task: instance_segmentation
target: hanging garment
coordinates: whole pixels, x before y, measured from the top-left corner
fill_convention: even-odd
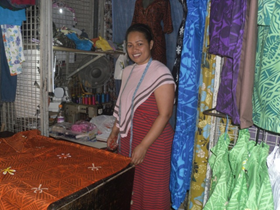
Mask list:
[[[0,5],[0,25],[16,25],[20,26],[22,25],[22,21],[25,21],[26,19],[25,13],[25,9],[20,10],[16,11],[13,11],[8,9],[2,8]]]
[[[183,40],[184,36],[185,24],[187,16],[188,8],[187,10],[187,5],[185,0],[179,0],[182,5],[183,11],[183,16],[179,29],[177,36],[176,49],[176,54],[175,61],[173,66],[172,73],[172,74],[173,75],[177,88],[179,84],[179,77],[181,58],[181,54],[183,46]],[[177,104],[178,91],[178,88],[176,89],[175,98]]]
[[[0,6],[1,6],[6,9],[12,10],[14,11],[26,8],[32,5],[35,5],[36,1],[34,0],[1,0],[0,2]]]
[[[37,0],[8,0],[14,5],[35,5],[36,1]]]
[[[240,54],[241,52],[246,13],[246,0],[242,0],[236,1],[231,0],[227,1],[213,0],[211,3],[211,11],[210,20],[209,35],[210,43],[209,52],[215,54],[227,57],[226,58],[221,75],[221,82],[218,94],[216,110],[225,114],[230,115],[234,124],[240,124],[239,117],[236,102],[236,86],[238,75]]]
[[[279,60],[280,52],[280,0],[265,0],[259,1],[258,12],[258,38],[255,73],[254,83],[253,106],[253,121],[255,125],[266,130],[278,133],[280,133],[280,111],[279,107],[280,95],[280,58]]]
[[[239,131],[239,133],[236,145],[230,150],[229,155],[229,160],[230,168],[232,169],[233,181],[231,186],[229,186],[230,190],[229,197],[229,201],[226,207],[226,209],[231,210],[244,210],[246,205],[246,202],[248,198],[247,185],[246,164],[248,160],[248,154],[249,156],[248,147],[248,143],[250,136],[248,129],[244,129]]]
[[[252,120],[253,109],[252,100],[253,94],[255,63],[255,54],[256,50],[257,40],[257,21],[256,23],[258,7],[258,2],[254,0],[247,0],[247,6],[246,19],[244,31],[242,47],[241,51],[239,72],[238,77],[236,89],[236,101],[239,114],[240,122],[240,129],[248,128],[253,125],[253,118]]]
[[[246,204],[246,208],[253,210],[257,210],[262,209],[264,210],[269,209],[274,209],[273,204],[273,199],[272,194],[271,187],[268,181],[269,179],[267,168],[265,165],[266,159],[268,155],[269,150],[269,146],[264,143],[258,144],[256,145],[255,141],[249,141],[248,147],[249,149],[249,156],[248,160],[246,164],[247,174],[248,198]]]
[[[270,180],[270,182],[272,190],[274,202],[274,210],[280,210],[280,180],[280,151],[279,146],[275,146],[273,150],[270,154],[267,159],[267,163]]]
[[[255,141],[249,141],[248,145],[249,153],[249,157],[246,165],[247,174],[248,178],[247,182],[248,186],[248,198],[246,204],[246,208],[254,210],[257,210],[258,207],[257,200],[260,187],[259,171],[260,167],[260,159],[259,152],[260,154],[260,149],[259,145],[255,145]]]
[[[1,58],[0,56],[1,62],[0,61],[1,64],[0,68],[1,72],[1,102],[14,102],[16,97],[17,77],[18,76],[11,76],[10,73],[9,67],[7,61],[3,40],[2,31],[1,26],[0,29],[0,50]]]
[[[211,3],[210,17],[209,32],[209,53],[210,53],[222,56],[231,57],[233,56],[232,48],[230,48],[230,28],[232,20],[232,16],[231,16],[233,4],[233,0],[223,1],[225,0],[212,0]]]
[[[151,210],[153,209],[170,210],[170,193],[169,188],[170,166],[171,149],[174,131],[169,123],[167,125],[162,133],[157,139],[149,148],[146,154],[143,162],[135,167],[135,174],[134,179],[132,201],[131,210]],[[149,98],[138,107],[134,114],[133,123],[133,132],[132,151],[140,143],[150,129],[158,114],[158,110],[154,93],[148,97]],[[130,130],[127,136],[121,139],[121,154],[125,156],[129,156],[130,144]]]
[[[187,0],[188,9],[188,13],[185,27],[183,43],[183,47],[181,55],[181,61],[179,83],[176,126],[172,149],[170,187],[171,193],[172,207],[176,209],[181,205],[185,198],[186,193],[190,186],[190,181],[192,169],[193,151],[194,140],[195,136],[198,95],[198,90],[201,61],[201,56],[205,23],[207,5],[207,1]]]
[[[246,0],[240,0],[238,1],[233,1],[232,9],[231,13],[230,28],[222,30],[230,30],[229,41],[229,47],[228,56],[225,60],[221,74],[221,81],[217,98],[216,110],[227,115],[231,116],[233,124],[240,124],[240,121],[236,101],[236,87],[237,83],[240,60],[240,56],[241,52],[244,28],[245,24],[246,12]]]
[[[191,180],[189,195],[188,197],[189,209],[202,209],[204,201],[204,197],[207,186],[205,185],[206,181],[206,175],[208,159],[208,148],[210,147],[209,143],[211,132],[211,115],[204,115],[203,111],[212,108],[214,91],[214,83],[215,77],[219,77],[218,71],[216,68],[216,56],[208,52],[209,48],[209,31],[210,5],[210,1],[207,1],[207,14],[205,22],[204,39],[203,47],[202,52],[201,69],[199,87],[199,97],[197,112],[198,110],[198,116],[197,129],[195,134],[194,155],[194,163]]]
[[[21,30],[20,26],[12,25],[1,25],[3,40],[5,49],[5,53],[7,58],[8,63],[11,76],[17,75],[21,73],[22,73],[22,64],[25,60],[25,58],[23,52],[22,39]]]
[[[266,163],[269,152],[269,145],[265,144],[267,143],[262,142],[260,145],[261,149],[259,150],[261,150],[260,154],[256,154],[260,156],[260,169],[259,173],[260,181],[260,189],[258,195],[257,202],[258,206],[258,210],[261,210],[274,209],[273,197],[268,170]]]
[[[225,131],[219,138],[217,143],[211,150],[212,154],[209,159],[209,163],[211,167],[212,171],[211,186],[210,192],[210,196],[206,204],[203,209],[206,210],[224,210],[227,204],[231,186],[233,181],[233,176],[232,171],[229,164],[229,153],[228,149],[230,141],[228,134]]]
[[[173,30],[171,15],[171,11],[170,4],[169,0],[155,0],[149,5],[145,9],[143,6],[143,0],[136,0],[135,5],[133,17],[132,24],[138,23],[142,23],[148,25],[152,31],[154,43],[152,50],[152,58],[161,62],[165,64],[167,63],[166,58],[166,49],[165,34],[170,34]],[[163,27],[162,29],[161,23],[163,23]]]

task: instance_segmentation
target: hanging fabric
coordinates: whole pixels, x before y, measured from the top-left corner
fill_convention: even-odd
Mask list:
[[[250,136],[248,129],[244,129],[239,131],[238,139],[236,144],[233,148],[229,153],[229,163],[232,170],[233,180],[233,181],[229,187],[230,188],[228,197],[230,197],[230,199],[227,205],[227,209],[238,210],[245,209],[245,205],[248,197],[246,181],[246,169],[245,167],[248,160],[248,154],[249,156],[248,147],[248,143]]]
[[[199,1],[187,0],[188,12],[185,28],[180,70],[179,83],[176,126],[172,149],[171,162],[171,170],[170,185],[172,205],[173,208],[178,209],[182,202],[184,201],[186,193],[190,186],[190,180],[192,168],[193,150],[194,141],[196,126],[196,121],[198,97],[198,88],[201,60],[201,55],[203,40],[207,2],[204,0]]]
[[[270,180],[270,184],[271,184],[274,202],[274,210],[280,210],[280,169],[280,151],[279,146],[275,146],[273,150],[270,154],[267,159],[267,163]]]
[[[143,5],[143,0],[136,0],[132,22],[131,24],[140,23],[148,25],[152,31],[154,43],[153,47],[151,51],[153,59],[161,62],[166,65],[167,63],[166,53],[166,49],[165,34],[169,34],[173,31],[173,27],[171,15],[171,9],[169,0],[155,0],[150,3],[145,9]],[[163,28],[162,26],[163,23]]]
[[[268,169],[264,164],[268,155],[269,150],[269,146],[264,143],[255,145],[255,141],[249,141],[248,147],[249,151],[249,157],[246,166],[247,173],[248,197],[246,204],[246,208],[251,209],[259,209],[257,210],[264,209],[262,210],[269,209],[274,209],[273,204],[273,199],[272,194],[271,187],[269,183]]]
[[[280,133],[280,111],[279,107],[280,95],[280,81],[279,77],[280,61],[279,57],[280,55],[280,0],[265,0],[259,1],[258,10],[258,37],[256,61],[254,86],[253,103],[253,120],[254,124],[263,129],[277,133]]]
[[[3,39],[5,50],[5,52],[7,59],[11,76],[17,75],[21,73],[22,73],[22,64],[25,60],[24,53],[23,55],[23,50],[21,30],[21,26],[15,25],[1,25]]]
[[[204,208],[206,210],[224,210],[225,206],[228,201],[228,197],[231,183],[233,180],[231,169],[229,164],[229,158],[228,160],[229,155],[228,146],[229,148],[230,139],[227,132],[224,132],[219,138],[217,143],[211,150],[212,154],[209,160],[209,163],[212,169],[211,187],[210,192],[210,196]]]
[[[240,123],[240,128],[242,129],[251,127],[253,124],[252,113],[253,115],[253,107],[252,103],[253,91],[254,76],[255,66],[255,56],[257,41],[257,24],[256,19],[257,21],[258,2],[254,0],[247,0],[247,8],[245,25],[240,60],[239,72],[238,77],[236,89],[236,99],[237,107],[239,111]]]
[[[208,52],[209,48],[209,31],[210,5],[210,0],[207,3],[207,14],[205,22],[204,39],[202,54],[201,69],[199,89],[199,102],[197,110],[198,112],[198,116],[197,129],[195,134],[194,155],[193,167],[190,188],[188,201],[189,209],[202,209],[203,205],[206,177],[206,173],[208,158],[208,154],[209,142],[211,130],[211,116],[207,115],[204,115],[203,111],[212,108],[214,91],[214,81],[216,76],[219,77],[216,68],[216,56]]]
[[[0,5],[0,25],[22,25],[22,21],[24,21],[26,20],[25,9],[20,10],[16,11],[13,11],[8,9],[2,8]]]
[[[225,142],[221,140],[225,139],[223,135],[219,138],[217,145],[210,150],[214,153],[209,160],[213,173],[211,186],[210,197],[205,206],[204,209],[219,210],[242,210],[246,209],[255,210],[259,210],[274,209],[273,198],[266,162],[270,146],[263,142],[256,145],[255,141],[249,141],[250,134],[247,128],[239,131],[238,139],[236,144],[228,153],[228,147],[224,146],[224,149],[221,145],[225,144]],[[216,148],[223,148],[219,150]]]
[[[177,88],[179,84],[179,77],[181,58],[181,54],[183,46],[183,42],[185,26],[187,15],[188,10],[187,5],[185,0],[180,0],[178,1],[182,4],[183,12],[183,16],[178,32],[177,36],[176,49],[176,54],[175,61],[173,67],[172,72],[175,82]],[[178,87],[176,90],[175,97],[176,102],[177,104],[178,91]]]
[[[4,43],[3,41],[2,30],[0,26],[0,52],[1,58],[0,56],[1,64],[0,68],[1,74],[1,103],[4,102],[14,102],[16,97],[17,77],[18,76],[11,76],[8,64],[7,59],[5,52]]]
[[[221,82],[218,93],[216,110],[230,116],[234,124],[240,124],[239,116],[236,101],[236,88],[242,44],[246,13],[246,0],[230,1],[213,0],[211,2],[210,29],[209,27],[210,35],[210,50],[209,48],[210,53],[217,54],[217,55],[226,56],[225,60],[221,74]]]

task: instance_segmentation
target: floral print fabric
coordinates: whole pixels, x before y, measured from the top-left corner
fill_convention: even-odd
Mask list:
[[[11,76],[17,75],[21,73],[22,73],[22,64],[25,60],[24,53],[23,55],[22,38],[21,33],[20,26],[14,25],[1,25],[3,39],[8,65],[10,69],[10,72]]]
[[[40,135],[40,131],[36,130],[31,130],[17,133],[10,138],[0,138],[0,178],[1,182],[0,189],[0,209],[10,210],[19,209],[46,210],[50,204],[89,186],[96,182],[116,173],[128,166],[130,162],[130,158],[114,153],[66,141],[57,140]]]

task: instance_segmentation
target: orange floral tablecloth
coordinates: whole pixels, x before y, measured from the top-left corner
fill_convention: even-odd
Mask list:
[[[18,133],[11,137],[0,139],[0,209],[7,210],[21,209],[44,210],[52,203],[58,200],[100,180],[116,173],[128,166],[130,162],[130,158],[114,153],[69,142],[57,140],[40,135],[39,130],[33,130]]]

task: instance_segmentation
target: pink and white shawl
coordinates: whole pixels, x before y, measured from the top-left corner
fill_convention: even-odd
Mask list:
[[[113,115],[117,120],[117,126],[120,130],[120,134],[122,138],[127,136],[129,130],[131,125],[131,113],[132,99],[134,92],[147,64],[148,63],[140,65],[134,64],[127,67],[123,70],[122,83],[119,96],[117,100]],[[150,65],[146,74],[135,96],[133,114],[137,108],[160,86],[166,84],[175,84],[174,80],[169,69],[165,65],[158,61],[153,60]],[[119,113],[120,99],[121,101],[121,123],[119,120]],[[126,82],[133,67],[134,67],[133,71],[127,83]],[[124,89],[125,83],[127,87]]]

